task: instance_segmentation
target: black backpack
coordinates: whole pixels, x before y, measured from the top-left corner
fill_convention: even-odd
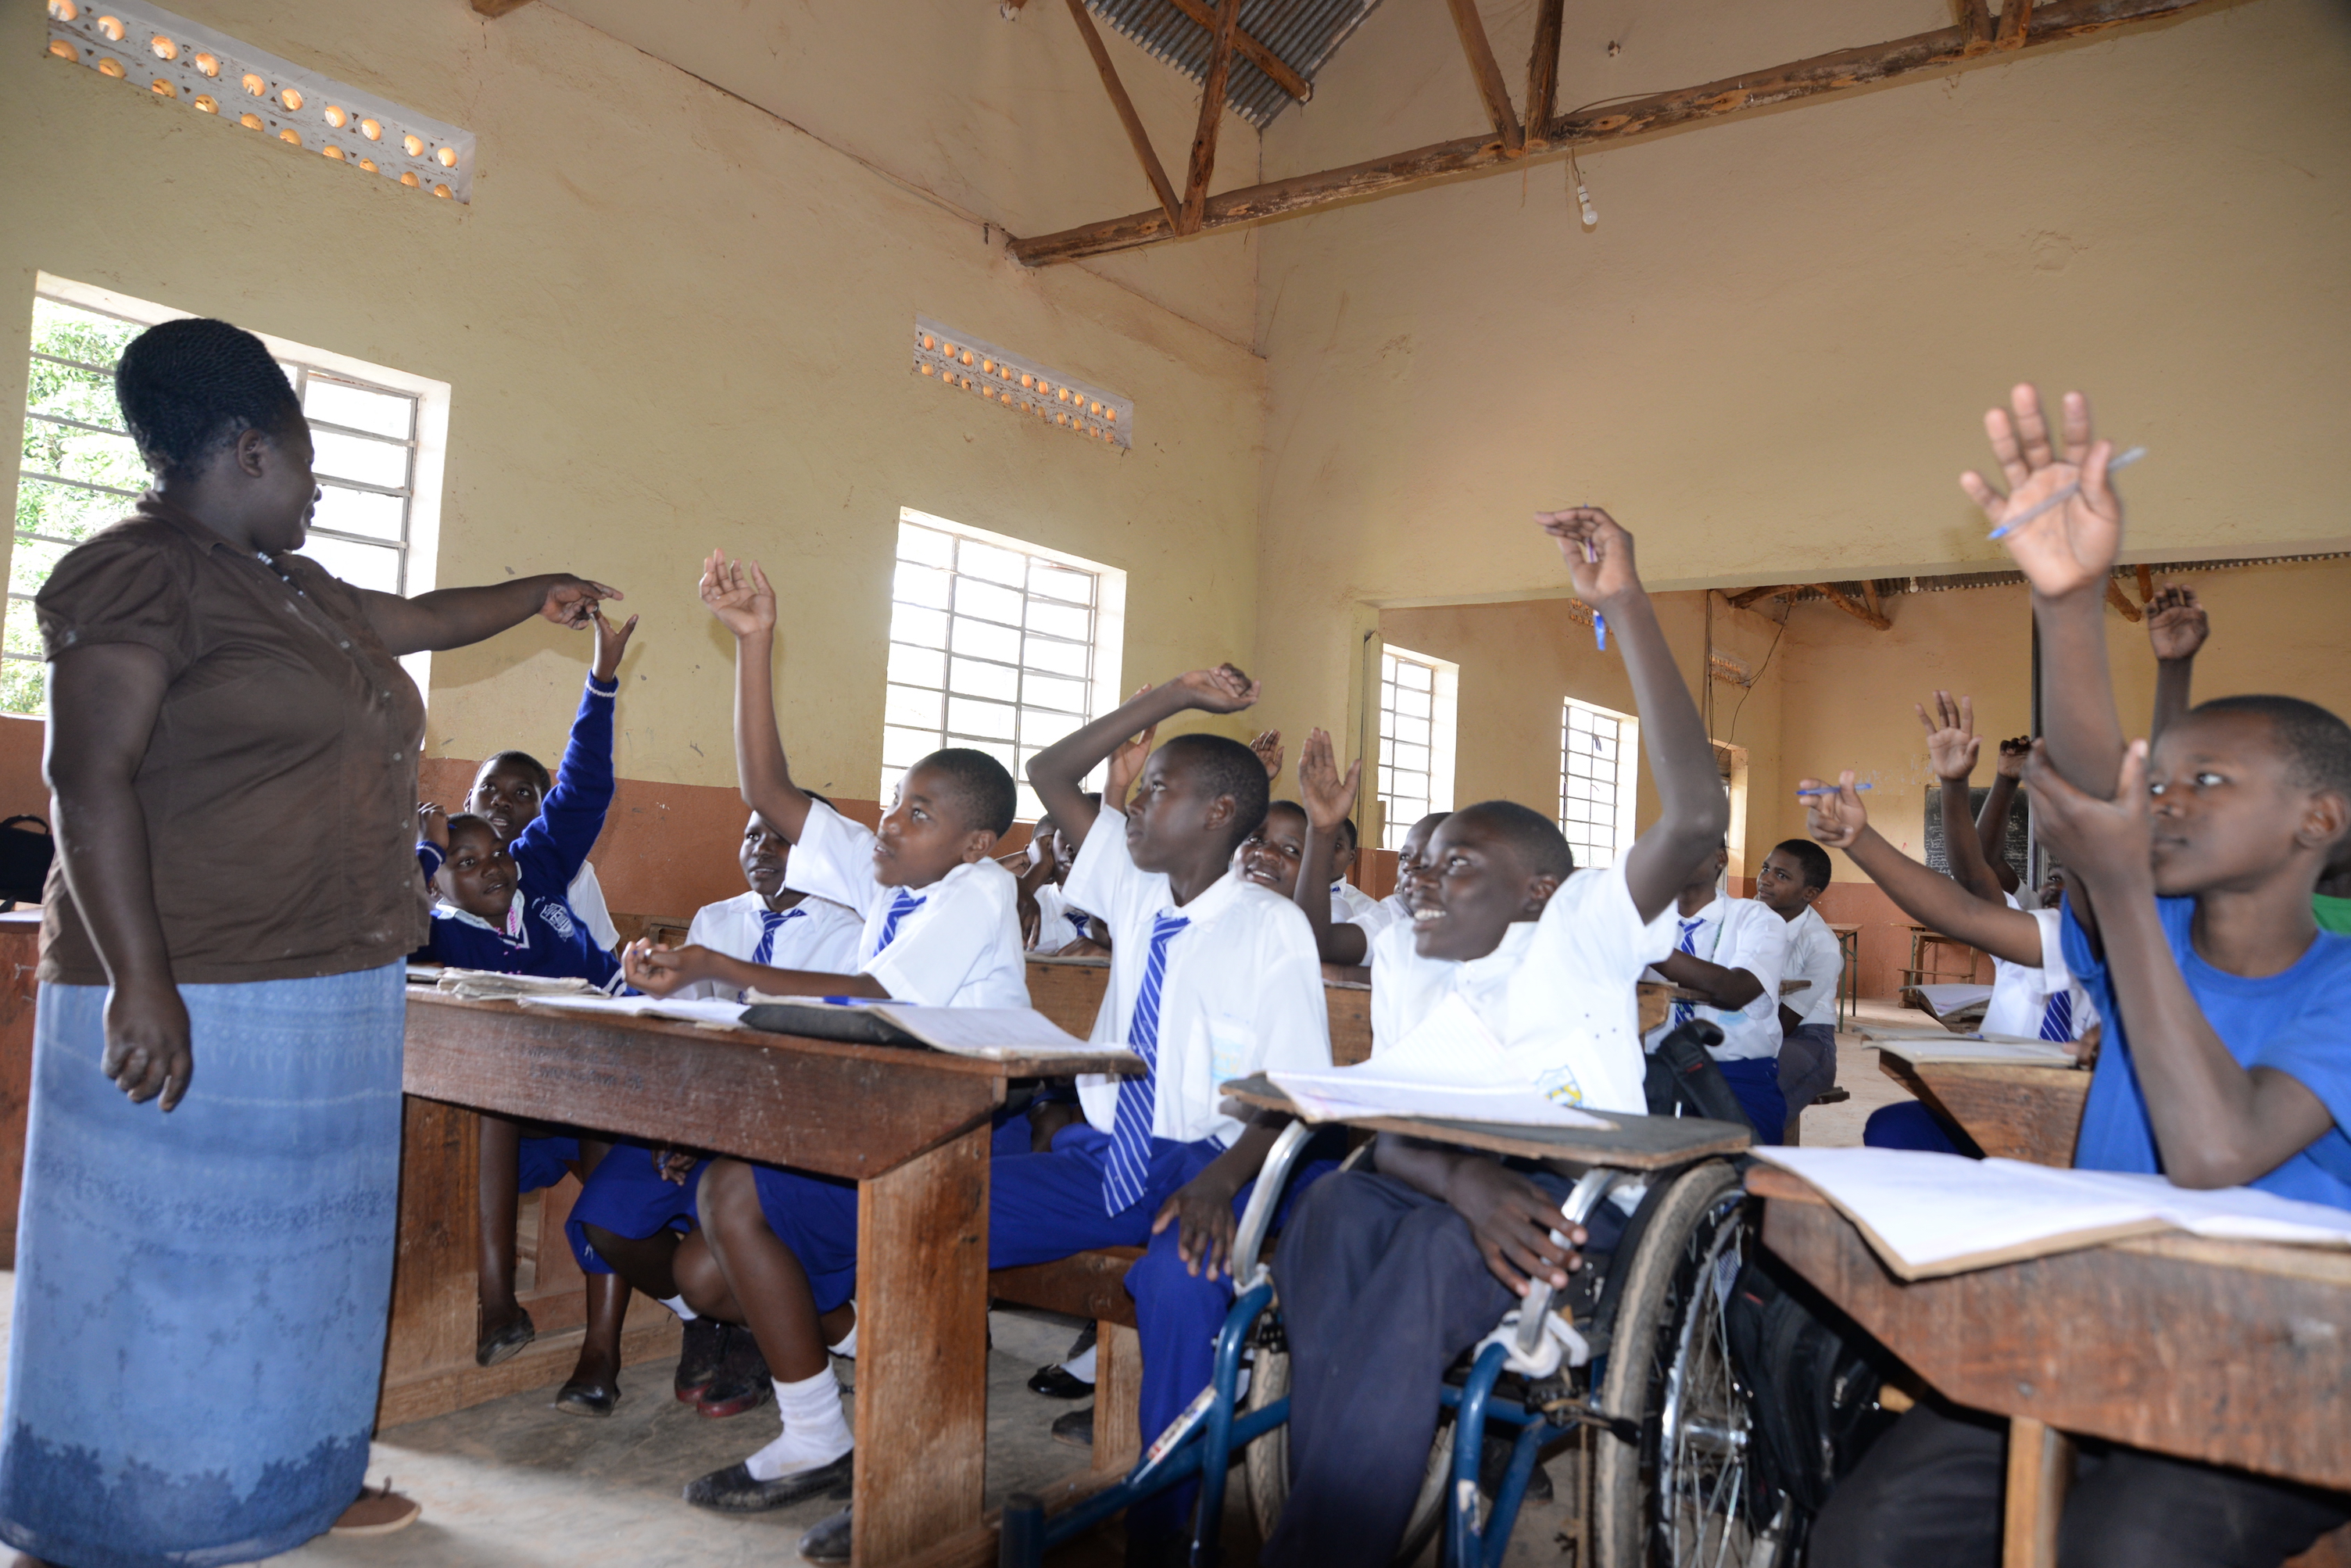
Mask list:
[[[1777,1510],[1776,1495],[1784,1495],[1796,1508],[1791,1538],[1801,1542],[1804,1527],[1897,1416],[1881,1406],[1877,1396],[1895,1363],[1877,1343],[1775,1259],[1761,1251],[1741,1269],[1726,1308],[1726,1329],[1733,1364],[1750,1393],[1757,1447],[1753,1471],[1755,1518],[1769,1520]]]

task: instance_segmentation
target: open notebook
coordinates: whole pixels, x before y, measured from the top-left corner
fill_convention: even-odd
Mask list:
[[[813,1038],[869,1039],[879,1043],[919,1043],[954,1054],[997,1059],[1033,1056],[1126,1056],[1129,1048],[1118,1042],[1094,1044],[1069,1033],[1032,1009],[914,1006],[876,999],[765,996],[755,991],[745,1020],[753,1027],[809,1034]],[[828,1018],[853,1021],[863,1027],[857,1032],[836,1035],[825,1030]]]
[[[1403,1040],[1358,1066],[1323,1070],[1271,1070],[1265,1075],[1291,1100],[1306,1121],[1316,1122],[1383,1116],[1430,1118],[1516,1125],[1610,1129],[1616,1124],[1555,1098],[1512,1069],[1500,1045],[1458,992],[1435,1008]]]
[[[2068,1045],[2004,1035],[1978,1033],[1957,1035],[1941,1030],[1888,1030],[1867,1029],[1861,1031],[1863,1038],[1885,1054],[1915,1063],[1981,1062],[2072,1069],[2077,1065],[2074,1051]]]
[[[2351,1212],[2241,1187],[2201,1191],[2176,1186],[2159,1176],[2053,1168],[2000,1158],[1977,1161],[1951,1155],[1875,1148],[1758,1146],[1755,1156],[1802,1177],[1855,1224],[1887,1267],[1905,1281],[1929,1278],[2075,1249],[2129,1236],[2179,1229],[2207,1238],[2351,1248]]]
[[[714,1026],[739,1027],[747,1007],[741,1002],[715,999],[663,998],[642,994],[617,998],[598,995],[528,995],[517,998],[524,1007],[626,1016],[649,1017]]]

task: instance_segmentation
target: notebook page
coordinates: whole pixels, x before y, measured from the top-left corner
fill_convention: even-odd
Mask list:
[[[1614,1124],[1574,1107],[1553,1101],[1511,1070],[1499,1042],[1458,991],[1434,1009],[1395,1045],[1378,1051],[1370,1061],[1349,1068],[1270,1071],[1266,1076],[1290,1097],[1309,1122],[1374,1116],[1426,1117],[1513,1124],[1606,1129]]]
[[[935,1049],[954,1054],[996,1059],[1041,1055],[1084,1055],[1115,1057],[1129,1054],[1128,1046],[1114,1042],[1097,1044],[1072,1036],[1035,1009],[916,1006],[881,1001],[846,1004],[821,997],[760,997],[757,999],[815,1008],[871,1012]]]
[[[644,1017],[727,1026],[739,1025],[746,1005],[739,1002],[703,998],[667,998],[651,996],[610,998],[600,996],[527,996],[517,999],[528,1008]]]

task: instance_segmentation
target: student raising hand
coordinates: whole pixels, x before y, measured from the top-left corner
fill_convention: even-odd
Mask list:
[[[1228,662],[1211,668],[1190,672],[1173,684],[1185,693],[1188,706],[1206,712],[1223,714],[1243,711],[1259,701],[1261,685]]]
[[[1999,744],[1996,764],[1996,775],[2001,779],[2019,779],[2022,778],[2032,746],[2032,738],[2029,735],[2002,739]]]
[[[1120,744],[1108,759],[1104,800],[1114,810],[1124,812],[1134,785],[1154,747],[1157,727],[1154,724]],[[1148,693],[1152,688],[1146,682],[1135,694],[1138,698]]]
[[[2004,534],[2003,543],[2039,595],[2053,600],[2085,591],[2101,598],[2118,553],[2122,528],[2121,502],[2109,485],[2106,469],[2114,450],[2112,442],[2093,439],[2089,407],[2083,394],[2068,392],[2063,399],[2063,456],[2053,449],[2036,388],[2021,382],[2011,391],[2012,412],[1994,407],[1983,422],[2010,492],[2004,497],[1973,469],[1960,476],[1960,486],[1998,530],[2011,516],[2022,517],[2068,486],[2079,486],[2074,494]]]
[[[776,595],[758,563],[729,560],[720,549],[706,559],[699,585],[700,597],[716,619],[738,638],[773,630],[776,621]]]
[[[2209,620],[2192,588],[2168,584],[2155,594],[2147,606],[2147,622],[2151,648],[2158,662],[2191,660],[2200,650],[2209,634]]]
[[[1832,848],[1850,850],[1869,823],[1866,809],[1855,787],[1858,774],[1849,768],[1841,773],[1836,786],[1828,786],[1819,779],[1808,778],[1799,781],[1799,793],[1803,794],[1807,804],[1807,831],[1816,841]]]
[[[1971,697],[1963,695],[1955,700],[1947,691],[1934,692],[1935,712],[1931,716],[1924,705],[1914,704],[1914,708],[1927,732],[1931,765],[1939,779],[1963,781],[1970,778],[1980,749],[1980,738],[1974,733]]]
[[[1579,507],[1535,515],[1538,525],[1556,541],[1568,566],[1573,589],[1584,602],[1604,609],[1604,601],[1641,589],[1634,559],[1632,537],[1601,507]]]
[[[1278,779],[1284,765],[1285,754],[1281,733],[1278,728],[1259,733],[1249,744],[1251,751],[1258,756],[1266,768],[1269,782]]]
[[[1362,769],[1360,758],[1351,765],[1343,779],[1338,770],[1332,739],[1326,729],[1311,729],[1301,753],[1298,780],[1301,801],[1307,819],[1307,830],[1301,852],[1301,872],[1295,880],[1292,897],[1313,928],[1319,955],[1325,963],[1357,965],[1368,960],[1368,936],[1363,925],[1334,919],[1332,899],[1321,876],[1309,874],[1304,868],[1326,863],[1335,837],[1348,821],[1356,802]]]
[[[1318,727],[1311,730],[1301,752],[1298,786],[1310,825],[1319,836],[1332,834],[1349,819],[1356,802],[1362,769],[1361,758],[1352,763],[1343,778],[1338,772],[1332,738],[1328,731]]]
[[[632,614],[616,628],[597,606],[591,613],[596,643],[593,674],[598,682],[610,684],[616,679],[619,667],[628,644],[638,624],[639,616]]]

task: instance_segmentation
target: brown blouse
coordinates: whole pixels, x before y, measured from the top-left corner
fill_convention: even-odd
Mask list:
[[[135,782],[149,833],[155,899],[177,982],[227,983],[315,977],[373,967],[412,953],[426,936],[426,907],[416,858],[414,806],[424,706],[414,685],[371,627],[358,591],[298,554],[268,559],[241,551],[190,516],[150,493],[132,514],[66,554],[35,600],[48,658],[89,643],[128,643],[152,648],[167,660],[171,681]],[[63,879],[60,861],[46,887],[41,981],[104,986],[109,978]]]

